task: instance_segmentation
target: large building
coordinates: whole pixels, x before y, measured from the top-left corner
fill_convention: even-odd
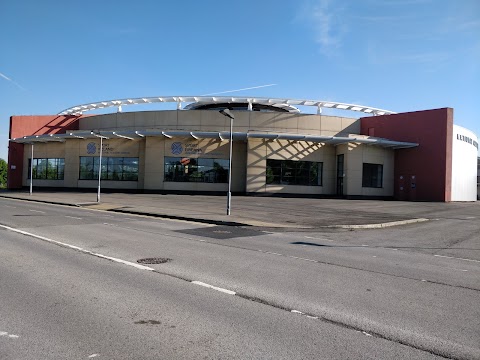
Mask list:
[[[478,140],[473,132],[453,124],[453,109],[449,108],[399,113],[358,105],[309,100],[215,97],[185,97],[179,96],[114,100],[75,106],[54,115],[30,116],[11,116],[10,128],[8,187],[14,189],[30,186],[74,189],[97,188],[100,170],[101,188],[147,192],[222,192],[228,189],[230,149],[230,135],[232,139],[232,192],[247,194],[295,194],[305,196],[336,196],[350,198],[389,198],[412,201],[475,201],[477,197],[477,162]],[[177,103],[176,110],[122,112],[127,105],[162,103]],[[346,117],[322,115],[322,108],[342,109],[362,116]],[[110,108],[119,109],[113,113],[85,114],[90,111]],[[314,113],[302,113],[298,108],[315,107]]]

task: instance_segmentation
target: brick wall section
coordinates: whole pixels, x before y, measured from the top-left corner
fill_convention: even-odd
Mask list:
[[[394,184],[394,197],[399,200],[422,201],[436,201],[447,202],[451,201],[452,157],[453,108],[437,109],[371,117],[361,118],[361,134],[384,138],[393,140],[419,143],[419,147],[408,149],[400,149],[395,151]]]
[[[10,125],[9,138],[11,139],[25,136],[49,134],[58,134],[73,130],[78,130],[78,119],[83,116],[42,115],[44,116],[10,116]],[[22,176],[24,149],[24,145],[9,141],[7,185],[9,189],[17,189],[22,187]],[[13,165],[16,169],[11,169]]]

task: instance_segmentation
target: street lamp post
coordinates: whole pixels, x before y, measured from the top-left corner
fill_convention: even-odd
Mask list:
[[[31,150],[30,173],[30,185],[29,194],[32,195],[33,189],[33,174],[34,150],[34,144],[32,141],[31,146]]]
[[[229,109],[224,109],[220,111],[221,114],[229,118],[230,118],[230,133],[229,146],[230,144],[229,153],[229,176],[228,183],[227,204],[227,215],[230,215],[231,211],[231,188],[232,166],[232,156],[233,134],[233,124],[234,116],[230,111]]]
[[[101,183],[102,163],[103,140],[104,136],[101,135],[99,131],[97,132],[91,131],[91,134],[96,136],[100,138],[100,143],[99,160],[98,179],[97,198],[97,203],[100,203]]]
[[[100,201],[101,183],[102,164],[102,158],[103,142],[103,138],[104,137],[100,136],[100,144],[99,163],[99,173],[98,180],[97,199],[97,203],[101,202]]]

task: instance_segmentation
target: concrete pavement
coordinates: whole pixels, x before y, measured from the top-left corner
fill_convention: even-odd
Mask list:
[[[226,216],[226,196],[162,194],[147,194],[107,192],[101,194],[101,203],[96,203],[96,192],[36,190],[31,196],[28,191],[0,191],[0,196],[23,200],[84,207],[95,209],[176,219],[224,225],[239,225],[272,228],[295,229],[313,229],[329,227],[356,228],[377,228],[426,221],[448,213],[478,211],[480,202],[466,203],[431,203],[367,200],[354,200],[253,196],[232,196],[232,215]]]

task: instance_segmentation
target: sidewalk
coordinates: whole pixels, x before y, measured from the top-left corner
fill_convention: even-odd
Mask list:
[[[478,209],[478,203],[422,203],[391,201],[292,198],[256,196],[232,196],[231,216],[226,216],[226,196],[156,194],[136,194],[107,192],[101,194],[101,203],[96,203],[96,192],[35,191],[32,195],[24,191],[2,191],[0,197],[12,198],[24,200],[83,207],[94,209],[193,221],[213,224],[292,229],[312,229],[329,227],[352,228],[377,228],[426,221],[444,213],[471,207]]]
[[[96,202],[97,196],[95,192],[45,191],[36,191],[31,195],[25,191],[1,191],[0,196],[10,198],[64,205],[85,207],[94,209],[145,215],[223,225],[242,225],[272,228],[311,229],[329,227],[356,228],[378,228],[424,221],[460,212],[471,211],[478,212],[480,208],[479,202],[467,203],[438,203],[391,201],[291,198],[256,196],[233,196],[231,216],[226,216],[226,197],[205,195],[143,194],[116,193],[110,192],[101,194],[101,203]]]

